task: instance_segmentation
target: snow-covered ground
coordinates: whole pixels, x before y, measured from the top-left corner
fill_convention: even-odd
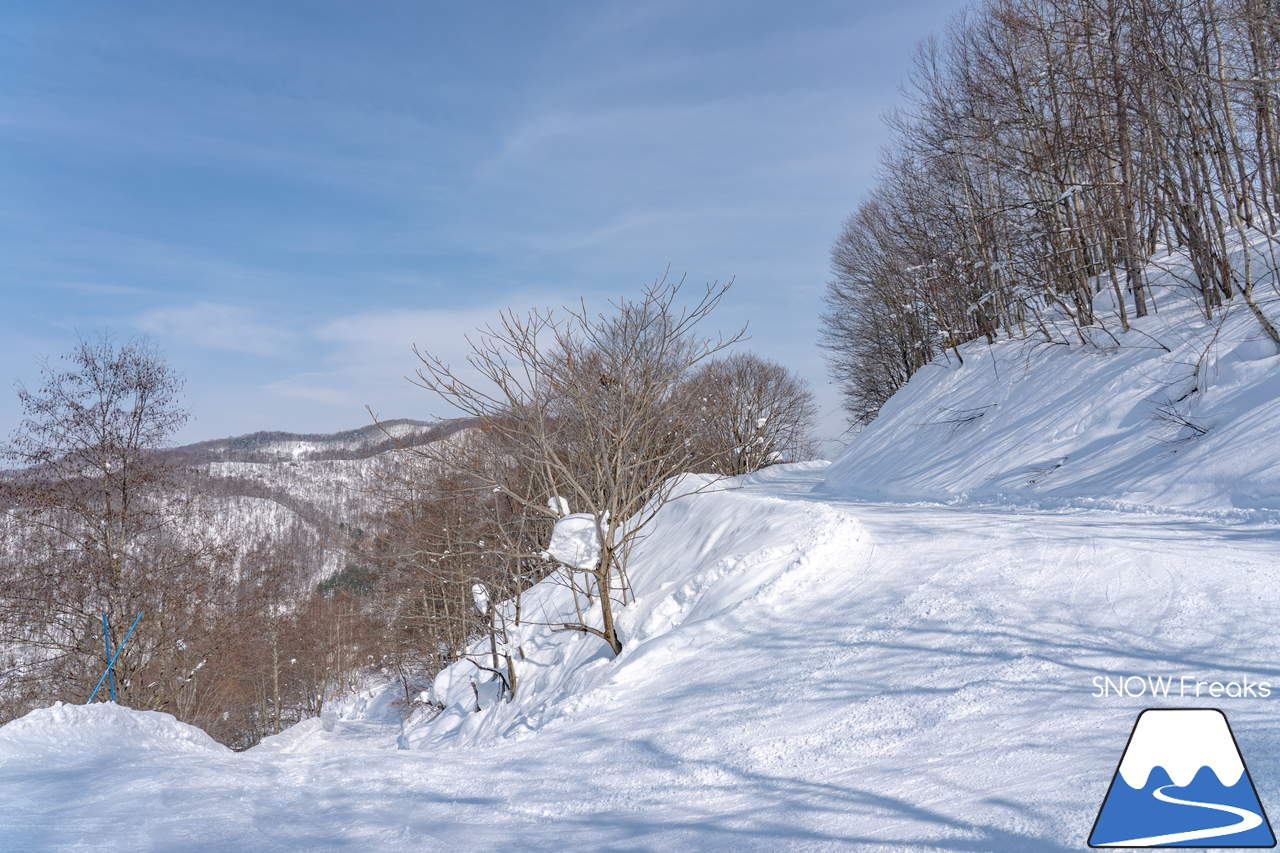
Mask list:
[[[545,626],[573,610],[570,589],[548,581],[526,594],[511,645],[520,661],[517,697],[503,702],[486,675],[464,661],[442,675],[431,692],[447,709],[429,722],[389,723],[388,695],[358,695],[245,753],[232,753],[173,720],[105,705],[44,709],[0,729],[0,849],[22,851],[601,850],[626,851],[1082,851],[1138,712],[1143,708],[1216,707],[1226,712],[1264,806],[1280,815],[1280,674],[1274,634],[1280,615],[1280,443],[1273,439],[1278,358],[1236,313],[1219,329],[1199,325],[1162,290],[1161,312],[1136,332],[1184,347],[1099,350],[970,345],[965,366],[924,370],[835,464],[784,465],[666,506],[632,559],[635,599],[619,616],[625,651],[615,661],[598,639]],[[1167,402],[1206,432],[1184,434],[1152,414]],[[1174,380],[1200,362],[1201,391],[1183,400]],[[939,418],[995,403],[982,417],[950,423]],[[1169,694],[1150,695],[1157,677]]]
[[[396,749],[400,728],[363,719],[311,721],[242,755],[229,752],[174,722],[141,735],[111,706],[45,710],[0,729],[0,834],[6,850],[909,850],[1081,850],[1134,720],[1141,707],[1222,706],[1230,719],[1264,804],[1280,802],[1280,720],[1270,698],[1096,696],[1094,676],[1187,676],[1192,681],[1280,683],[1272,636],[1280,611],[1280,528],[1186,514],[858,503],[810,492],[824,474],[818,466],[798,466],[759,477],[741,490],[691,497],[669,508],[667,521],[637,555],[638,602],[628,609],[628,647],[612,662],[592,638],[560,633],[526,649],[521,700],[451,720],[448,714],[405,735],[418,749]]]

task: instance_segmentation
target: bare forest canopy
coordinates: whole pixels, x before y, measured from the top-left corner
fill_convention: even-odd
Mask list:
[[[1193,274],[1182,283],[1208,319],[1239,303],[1254,316],[1261,334],[1280,344],[1276,327],[1280,262],[1280,3],[1275,0],[987,0],[952,22],[943,35],[921,44],[904,106],[887,117],[894,136],[882,157],[875,186],[852,215],[832,249],[832,272],[821,339],[853,425],[866,424],[917,369],[971,339],[1024,336],[1067,345],[1095,341],[1085,329],[1129,331],[1131,321],[1159,309],[1143,270],[1164,251],[1188,258]],[[1253,246],[1241,264],[1231,262],[1241,244]]]
[[[8,720],[50,701],[84,702],[104,668],[103,613],[108,616],[107,634],[116,649],[137,612],[144,614],[113,670],[116,700],[134,708],[166,711],[201,727],[226,744],[240,748],[321,711],[326,696],[386,670],[387,626],[371,602],[375,575],[358,551],[391,494],[388,484],[405,476],[402,452],[455,435],[470,424],[464,420],[434,423],[403,419],[327,435],[266,432],[178,447],[130,445],[117,434],[80,435],[82,445],[97,448],[98,467],[86,470],[79,452],[7,457],[25,465],[9,471],[0,486],[0,620],[6,640],[0,650],[0,719]],[[179,381],[153,348],[134,363],[134,380],[146,369],[176,392]],[[129,369],[128,360],[102,353],[101,340],[79,350],[80,367]],[[137,401],[123,382],[113,408],[132,411]],[[73,433],[90,418],[64,409],[62,426]],[[105,684],[97,698],[110,696]]]

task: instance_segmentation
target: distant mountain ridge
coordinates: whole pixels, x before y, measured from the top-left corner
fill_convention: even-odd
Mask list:
[[[217,462],[242,462],[261,463],[301,461],[350,460],[366,458],[392,450],[421,445],[440,440],[472,424],[467,418],[430,422],[401,418],[329,434],[300,434],[281,431],[261,431],[234,437],[204,441],[165,450],[164,455],[184,464],[201,464]]]
[[[344,525],[361,527],[380,509],[379,485],[405,475],[411,463],[401,451],[447,438],[474,423],[466,419],[429,422],[407,419],[396,419],[330,434],[300,434],[281,431],[263,431],[230,438],[205,441],[161,451],[169,460],[201,474],[201,490],[218,504],[222,539],[239,547],[268,539],[293,542],[300,559],[314,567],[313,580],[318,581],[341,569],[346,561]]]
[[[256,545],[267,542],[291,543],[293,558],[311,567],[311,580],[318,582],[344,567],[348,540],[343,527],[361,528],[380,510],[384,485],[408,474],[414,463],[403,451],[448,438],[474,424],[469,418],[430,422],[401,418],[329,434],[264,431],[159,450],[156,454],[181,469],[179,488],[192,487],[208,512],[202,515],[203,535],[212,532],[218,541],[246,554]],[[16,477],[23,472],[0,469],[0,478]]]
[[[239,549],[265,541],[292,542],[296,559],[312,566],[311,581],[319,582],[345,566],[347,539],[343,526],[362,527],[380,508],[380,485],[405,475],[413,463],[400,451],[447,438],[474,423],[466,418],[432,422],[400,418],[329,434],[264,431],[165,449],[160,454],[176,464],[198,474],[199,490],[219,508],[214,512],[219,539]]]

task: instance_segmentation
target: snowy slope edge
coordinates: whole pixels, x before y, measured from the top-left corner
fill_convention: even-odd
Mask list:
[[[615,660],[600,639],[554,628],[576,618],[572,590],[556,575],[527,590],[522,601],[523,624],[510,631],[506,648],[518,662],[515,699],[506,702],[492,676],[465,660],[448,667],[435,681],[430,697],[446,709],[426,723],[408,728],[400,740],[401,747],[417,749],[484,744],[525,737],[545,727],[604,706],[644,681],[660,677],[668,663],[697,655],[701,645],[726,632],[726,616],[748,617],[753,608],[767,609],[774,603],[795,597],[835,558],[856,572],[870,547],[858,521],[824,505],[789,502],[738,488],[759,481],[758,476],[725,482],[723,489],[685,497],[665,506],[635,551],[629,569],[634,596],[617,617],[625,649]],[[821,469],[827,463],[801,463],[787,468]],[[472,649],[477,658],[488,654],[487,640]],[[598,606],[586,610],[588,618],[598,613]]]

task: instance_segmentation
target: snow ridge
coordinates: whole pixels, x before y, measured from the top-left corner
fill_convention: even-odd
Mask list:
[[[403,748],[493,744],[505,739],[518,739],[612,701],[618,692],[648,679],[659,678],[671,661],[694,656],[730,615],[745,608],[764,607],[799,594],[822,551],[834,548],[854,560],[860,549],[861,528],[851,516],[821,505],[794,503],[742,492],[740,483],[725,481],[722,490],[684,497],[662,509],[664,522],[638,544],[632,558],[633,600],[618,613],[617,627],[625,649],[615,661],[600,639],[558,629],[577,618],[573,593],[562,575],[552,576],[525,593],[521,606],[524,623],[513,629],[504,650],[519,662],[516,699],[502,702],[498,681],[466,660],[453,665],[437,677],[428,697],[446,709],[426,723],[411,727],[399,740]],[[783,467],[798,471],[819,471],[825,464],[804,463]],[[471,654],[480,660],[488,653],[487,640],[476,643]],[[598,614],[599,605],[578,601],[588,619]],[[502,605],[513,619],[513,604]]]

